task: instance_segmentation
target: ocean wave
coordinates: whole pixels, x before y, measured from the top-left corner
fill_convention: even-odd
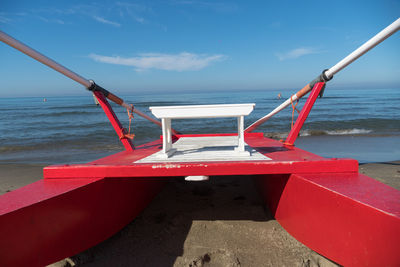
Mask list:
[[[332,136],[345,135],[351,135],[358,136],[367,135],[371,135],[373,131],[371,130],[354,128],[353,129],[349,129],[327,130],[304,130],[300,131],[300,135],[301,137],[312,136],[319,136],[328,135]],[[277,139],[284,139],[288,136],[289,132],[268,132],[270,133],[265,133],[265,136],[270,138]]]
[[[75,116],[81,116],[96,115],[99,113],[94,110],[92,111],[81,110],[78,110],[74,111],[69,111],[49,112],[45,112],[47,111],[42,112],[38,112],[34,114],[30,114],[29,118],[41,118],[45,117],[47,119],[54,117],[58,117]]]
[[[342,130],[328,131],[326,132],[330,135],[361,135],[368,134],[372,132],[372,130],[363,129],[359,129],[355,128],[355,129]]]
[[[351,129],[347,129],[329,130],[305,130],[300,132],[300,136],[311,136],[330,135],[366,135],[372,133],[372,130],[362,129],[355,128]]]
[[[73,140],[64,140],[61,142],[42,142],[34,144],[26,145],[11,144],[7,145],[0,146],[0,156],[9,153],[23,152],[34,151],[45,151],[49,152],[66,150],[83,151],[120,151],[122,150],[122,146],[117,137],[108,142],[90,139],[86,140],[85,139]]]

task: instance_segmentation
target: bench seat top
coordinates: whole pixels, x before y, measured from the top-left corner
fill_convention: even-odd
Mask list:
[[[165,118],[177,119],[200,118],[213,118],[230,117],[234,117],[245,116],[249,114],[253,111],[255,104],[253,103],[249,103],[245,104],[226,104],[204,105],[198,105],[176,106],[154,106],[149,108],[155,117],[160,119]]]

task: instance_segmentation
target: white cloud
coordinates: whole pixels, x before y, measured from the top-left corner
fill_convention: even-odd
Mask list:
[[[64,21],[59,19],[55,19],[54,22],[60,24],[65,24],[65,22]]]
[[[177,5],[183,5],[192,6],[196,8],[206,8],[215,11],[219,12],[228,13],[234,12],[239,8],[236,4],[228,2],[205,1],[192,0],[176,0],[171,2],[172,4]]]
[[[1,12],[0,13],[0,23],[2,23],[9,24],[12,20],[7,17],[5,13]]]
[[[144,24],[148,22],[145,18],[144,16],[147,14],[152,13],[152,9],[147,6],[142,4],[131,3],[121,2],[116,2],[116,8],[118,11],[120,17],[129,17],[133,19],[135,21],[141,24]]]
[[[138,23],[144,24],[145,23],[145,19],[141,17],[135,17],[135,19],[134,17],[135,21],[140,22]]]
[[[64,25],[66,23],[62,20],[58,19],[48,19],[44,17],[40,16],[38,16],[36,17],[43,21],[47,23],[55,23]]]
[[[196,54],[185,52],[177,54],[172,54],[150,53],[139,54],[137,57],[133,57],[127,58],[116,56],[105,56],[94,54],[90,54],[89,57],[98,62],[121,65],[131,66],[135,67],[135,71],[142,71],[150,69],[156,69],[172,71],[180,71],[199,70],[204,68],[214,62],[225,60],[227,57],[223,55],[214,55]]]
[[[119,23],[108,20],[105,19],[105,18],[97,16],[93,16],[93,18],[97,21],[102,23],[111,25],[116,27],[120,27],[122,25],[120,24]]]
[[[276,53],[276,55],[279,59],[281,61],[289,59],[295,59],[305,55],[312,54],[317,54],[323,52],[319,50],[314,48],[312,48],[301,47],[289,51],[285,53]]]
[[[0,11],[0,23],[5,23],[9,24],[15,21],[16,16],[27,19],[35,18],[47,23],[69,24],[78,23],[76,19],[84,18],[90,19],[100,23],[117,27],[121,27],[125,23],[130,23],[133,21],[140,24],[151,24],[151,20],[148,19],[149,16],[155,16],[154,12],[149,4],[139,4],[118,2],[107,5],[99,3],[93,2],[89,4],[83,4],[69,5],[62,9],[54,7],[42,7],[30,9],[25,9],[15,13],[7,13]]]

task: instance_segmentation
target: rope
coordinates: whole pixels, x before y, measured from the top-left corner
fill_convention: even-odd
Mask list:
[[[293,130],[294,122],[294,113],[296,110],[298,114],[299,113],[301,112],[296,108],[297,104],[298,106],[299,100],[298,98],[295,105],[293,102],[293,98],[292,100],[293,94],[290,98],[291,105],[293,110],[292,111],[291,130],[292,128]],[[287,146],[291,146],[290,147],[294,146],[294,144],[288,143],[284,141],[286,140],[280,139],[282,140],[278,140],[282,143]]]
[[[292,109],[292,113],[291,128],[292,129],[294,125],[294,113],[296,110],[298,114],[299,113],[301,112],[296,108],[297,104],[298,106],[299,100],[298,98],[295,105],[293,103],[292,97],[291,95],[290,99],[293,111]]]
[[[126,134],[122,133],[120,137],[120,139],[125,138],[134,139],[135,135],[136,134],[130,133],[131,131],[131,124],[134,118],[133,111],[134,107],[135,106],[131,105],[130,109],[127,109],[127,113],[129,118],[129,124],[128,133]]]

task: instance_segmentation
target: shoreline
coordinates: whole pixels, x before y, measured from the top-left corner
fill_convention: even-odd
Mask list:
[[[337,265],[303,245],[286,232],[264,207],[255,190],[252,179],[236,176],[212,178],[208,181],[199,183],[187,182],[181,179],[172,179],[147,208],[132,222],[109,239],[83,252],[51,265],[52,266],[174,266],[203,266],[209,264],[213,266],[295,266],[299,265],[312,266],[337,266]],[[0,164],[0,195],[42,178],[42,164]],[[359,171],[400,191],[400,161],[359,164]]]
[[[312,135],[310,136],[299,136],[296,142],[296,147],[326,158],[350,158],[358,160],[361,163],[375,163],[377,158],[382,162],[390,162],[400,159],[400,135],[384,135],[380,136],[372,135]],[[15,164],[23,164],[27,162],[31,164],[40,165],[45,163],[49,164],[72,164],[92,161],[107,156],[120,152],[123,148],[118,139],[115,139],[115,133],[110,132],[111,141],[108,140],[106,144],[100,141],[92,143],[88,146],[82,142],[74,143],[76,140],[71,143],[62,144],[60,147],[49,144],[37,145],[32,150],[32,146],[26,151],[20,147],[16,147],[14,152],[10,146],[0,147],[7,150],[0,153],[0,165]],[[134,130],[139,137],[135,140],[135,146],[140,146],[152,141],[156,140],[160,137],[158,131],[152,132],[153,135],[144,139],[139,136],[146,136],[145,132]],[[272,136],[268,133],[264,133],[265,136],[276,140],[285,139],[288,133],[282,135]],[[212,129],[206,128],[201,131],[193,131],[192,133],[196,134],[207,133]],[[210,131],[211,132],[218,133],[218,131]]]
[[[37,164],[15,163],[9,163],[5,164],[0,162],[0,195],[4,194],[29,184],[37,181],[43,178],[43,167],[48,165],[42,164]]]

